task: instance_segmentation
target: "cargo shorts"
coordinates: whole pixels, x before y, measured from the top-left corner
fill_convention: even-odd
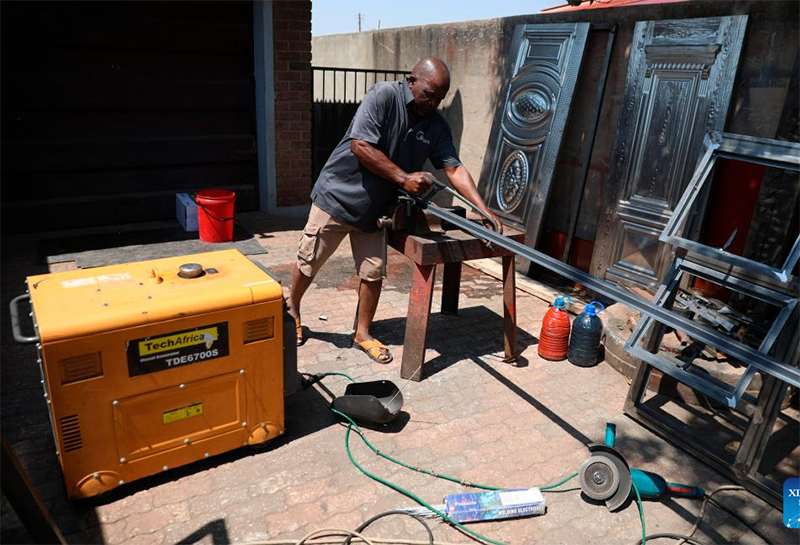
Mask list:
[[[365,232],[358,228],[339,221],[312,203],[310,215],[298,245],[297,266],[301,273],[309,277],[313,278],[338,247],[345,236],[349,235],[356,274],[365,281],[381,281],[381,272],[383,263],[382,254],[383,241],[381,231]]]

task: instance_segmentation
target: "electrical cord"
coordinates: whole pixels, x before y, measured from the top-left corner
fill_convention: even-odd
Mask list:
[[[418,516],[404,511],[392,510],[374,516],[363,523],[354,531],[334,528],[321,529],[313,532],[298,541],[280,541],[250,542],[250,545],[332,545],[337,544],[350,545],[354,539],[367,545],[373,545],[394,543],[400,545],[456,545],[435,542],[433,534],[428,524]],[[461,531],[478,540],[495,545],[504,545],[500,542],[495,541],[465,527],[410,492],[397,485],[368,472],[355,460],[350,449],[350,433],[354,430],[373,453],[403,467],[438,478],[471,487],[489,490],[507,490],[509,489],[468,482],[404,463],[382,452],[371,444],[357,423],[344,413],[331,408],[332,412],[344,418],[347,422],[345,441],[346,450],[350,460],[356,468],[370,478],[410,498]],[[746,491],[743,487],[735,485],[721,486],[705,496],[699,513],[688,534],[662,533],[647,535],[645,522],[643,501],[634,481],[632,483],[640,518],[642,533],[641,541],[634,542],[646,545],[647,541],[665,538],[679,540],[678,544],[707,545],[693,537],[704,517],[707,505],[711,503],[733,516],[767,544],[772,545],[771,541],[751,524],[732,510],[713,498],[715,494],[727,491]],[[428,541],[374,539],[363,536],[361,532],[377,520],[394,514],[400,514],[412,517],[424,526],[428,534]],[[347,378],[351,383],[356,381],[347,374],[339,372],[328,372],[316,374],[300,373],[303,377],[303,387],[307,388],[328,376],[341,376]],[[554,484],[537,487],[544,492],[559,487],[577,476],[577,471]],[[347,537],[344,541],[323,540],[335,535]]]
[[[645,525],[644,509],[641,497],[637,487],[634,481],[631,481],[632,487],[635,493],[640,517],[642,533],[641,544],[645,545],[647,540]]]
[[[723,486],[723,487],[718,488],[705,496],[699,513],[693,525],[690,529],[687,535],[692,538],[698,529],[701,522],[704,517],[709,500],[715,494],[724,490],[732,489],[739,490],[744,488],[736,486],[730,487]],[[676,545],[681,545],[687,540],[683,539]]]
[[[422,540],[370,538],[368,542],[364,542],[361,538],[353,536],[346,530],[338,530],[334,528],[324,528],[317,532],[327,532],[326,534],[315,536],[306,540],[305,545],[342,545],[341,535],[346,535],[353,539],[353,543],[372,543],[376,545],[431,545],[428,540]],[[241,543],[241,545],[299,545],[300,540],[287,540],[251,541]],[[433,545],[465,545],[467,544],[461,543],[434,541]],[[331,539],[331,536],[339,536],[339,539]]]
[[[756,535],[766,543],[772,545],[771,540],[767,537],[754,526],[734,511],[717,500],[709,497],[709,502],[713,504],[719,508],[725,511],[737,519]]]
[[[705,515],[706,509],[709,503],[711,503],[725,511],[737,519],[768,545],[772,545],[772,542],[762,533],[732,510],[722,504],[713,498],[714,494],[727,491],[747,491],[744,487],[736,485],[725,485],[718,488],[704,496],[700,511],[693,525],[690,529],[688,534],[666,533],[661,533],[649,535],[644,537],[642,543],[651,540],[663,538],[668,538],[678,540],[677,545],[682,545],[686,543],[693,545],[706,545],[698,540],[693,537],[697,531]]]
[[[404,515],[412,518],[422,524],[428,534],[429,542],[428,540],[429,545],[434,545],[434,537],[431,528],[422,518],[400,510],[390,510],[374,516],[369,519],[356,528],[355,532],[363,532],[369,525],[382,518],[394,515]],[[350,545],[352,538],[352,536],[346,539],[343,543],[343,545]]]
[[[652,534],[645,537],[646,541],[665,538],[680,540],[684,540],[682,542],[690,543],[688,544],[693,545],[706,545],[705,543],[697,540],[689,536],[680,534],[672,533],[660,533],[656,534]],[[639,543],[638,541],[635,543]]]
[[[302,386],[304,389],[309,387],[320,381],[324,378],[328,376],[341,376],[347,378],[349,381],[354,383],[355,381],[352,377],[342,372],[331,371],[331,372],[320,373],[314,374],[304,373],[300,373],[303,379]]]
[[[409,491],[391,482],[369,472],[360,465],[354,458],[350,449],[350,434],[354,427],[367,445],[377,454],[378,452],[366,439],[358,426],[350,417],[343,413],[334,409],[330,409],[335,413],[345,418],[349,422],[345,436],[345,445],[348,457],[353,465],[366,476],[404,495],[417,503],[430,510],[444,520],[479,540],[485,543],[489,543],[493,545],[504,545],[502,542],[496,541],[486,537],[471,530],[462,525]]]
[[[350,460],[356,468],[370,478],[408,497],[432,512],[461,531],[483,542],[495,545],[505,545],[501,542],[495,541],[469,529],[449,517],[409,491],[389,481],[367,472],[354,458],[350,449],[350,434],[354,429],[370,450],[379,456],[405,468],[409,469],[466,486],[488,490],[508,490],[507,488],[503,488],[473,483],[434,472],[417,466],[412,466],[383,453],[372,445],[356,422],[347,415],[331,407],[331,411],[347,420],[347,428],[345,436],[345,444],[347,453]],[[328,372],[312,375],[303,373],[304,383],[302,387],[306,388],[328,376],[342,376],[355,383],[353,378],[342,372]],[[538,487],[544,492],[560,486],[577,476],[577,471],[554,484]]]
[[[321,529],[311,532],[298,541],[297,545],[307,545],[313,537],[318,534],[324,537],[329,537],[333,535],[342,535],[359,538],[367,545],[376,545],[375,542],[356,531],[334,528],[336,529]]]
[[[509,490],[505,488],[493,487],[460,481],[451,477],[408,465],[381,452],[372,445],[365,436],[360,428],[349,416],[334,409],[330,409],[335,413],[343,417],[349,422],[346,433],[345,443],[348,456],[357,469],[372,479],[393,489],[410,498],[460,530],[475,538],[494,545],[502,545],[502,543],[495,541],[465,527],[412,493],[401,487],[368,472],[356,462],[350,449],[350,434],[354,428],[365,443],[374,453],[407,468],[422,472],[426,474],[473,487],[491,490]],[[539,487],[542,491],[547,491],[562,485],[577,476],[577,471],[556,483]]]
[[[407,496],[452,525],[471,536],[488,543],[498,545],[502,544],[468,529],[425,502],[410,492],[363,469],[355,460],[350,449],[349,435],[354,429],[361,439],[373,453],[400,466],[431,476],[452,482],[479,489],[500,491],[509,489],[469,482],[442,474],[416,466],[412,466],[380,451],[371,444],[364,434],[362,429],[346,414],[331,408],[332,412],[342,417],[348,421],[345,440],[347,453],[351,461],[359,470],[370,478]],[[647,536],[643,502],[636,486],[633,482],[632,487],[635,493],[642,531],[641,541],[636,540],[643,545],[649,540],[664,538],[683,539],[678,545],[685,543],[693,545],[705,545],[692,537],[697,528],[704,513],[706,505],[714,494],[721,491],[733,489],[738,490],[742,487],[721,487],[710,494],[706,496],[699,516],[689,535],[662,533]],[[314,375],[303,374],[304,378],[309,377],[303,387],[310,386],[328,376],[335,375],[342,376],[353,382],[353,378],[346,374],[338,372],[328,372]],[[579,475],[575,472],[554,484],[537,487],[544,493],[560,486]],[[747,526],[768,543],[766,539],[746,522],[742,520]],[[387,512],[367,521],[369,523],[391,513]],[[349,545],[353,536],[349,536],[344,543]],[[433,539],[432,534],[426,524],[431,541]],[[361,531],[367,526],[363,525],[356,532]],[[401,511],[402,514],[412,515]],[[720,505],[715,500],[715,505]]]

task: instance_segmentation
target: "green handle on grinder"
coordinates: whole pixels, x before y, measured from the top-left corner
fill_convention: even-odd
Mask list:
[[[616,427],[615,424],[609,422],[606,427],[605,440],[605,445],[612,448],[615,446]]]
[[[702,488],[681,484],[668,482],[659,475],[646,471],[632,468],[631,473],[632,479],[643,499],[654,499],[666,495],[691,498],[701,498],[705,496],[705,492]]]

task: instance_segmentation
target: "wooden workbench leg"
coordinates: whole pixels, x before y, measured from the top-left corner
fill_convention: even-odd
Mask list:
[[[448,263],[444,264],[442,301],[441,308],[442,313],[453,314],[458,314],[458,304],[462,266],[461,262],[456,263]]]
[[[502,256],[503,274],[504,325],[504,338],[505,360],[509,362],[513,362],[517,360],[517,326],[515,276],[515,271],[514,256]]]
[[[401,378],[417,381],[421,380],[427,340],[427,335],[435,276],[435,265],[415,265],[411,287],[408,310],[401,371]]]

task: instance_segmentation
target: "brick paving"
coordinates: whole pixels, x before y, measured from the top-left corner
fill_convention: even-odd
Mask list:
[[[298,351],[300,372],[345,371],[357,380],[389,379],[403,387],[404,413],[388,426],[364,430],[374,446],[400,460],[469,481],[505,487],[520,487],[551,483],[576,470],[587,456],[586,443],[602,441],[606,421],[618,424],[618,447],[634,466],[662,473],[671,480],[701,485],[709,490],[731,482],[621,414],[628,385],[625,377],[603,363],[589,370],[543,360],[536,355],[536,338],[547,303],[521,292],[517,296],[522,361],[517,367],[502,363],[502,282],[466,266],[463,272],[459,316],[439,314],[441,290],[436,290],[423,381],[406,383],[399,378],[410,277],[410,262],[396,252],[390,255],[389,272],[372,333],[390,347],[395,359],[390,365],[375,364],[349,344],[356,303],[349,245],[345,242],[323,270],[302,303],[309,339]],[[371,516],[387,510],[414,505],[413,501],[365,477],[349,462],[344,445],[345,429],[328,410],[330,396],[343,393],[347,380],[335,376],[286,400],[288,434],[260,449],[245,448],[128,485],[98,501],[68,503],[64,496],[32,349],[11,343],[4,327],[2,353],[2,428],[70,543],[145,544],[244,542],[295,539],[324,527],[354,528]],[[576,479],[557,493],[547,493],[548,510],[545,516],[472,525],[471,529],[508,544],[634,543],[641,531],[635,503],[614,514],[581,498]],[[242,220],[269,252],[255,258],[281,276],[286,286],[302,222],[292,219],[247,217]],[[462,486],[405,469],[377,457],[352,435],[352,454],[367,470],[406,488],[432,503],[440,503],[444,494],[466,490]],[[648,533],[688,531],[701,505],[693,500],[676,499],[645,504]],[[729,503],[777,543],[794,543],[798,536],[781,526],[781,513],[750,495],[732,494]],[[3,304],[16,294],[24,276],[42,270],[26,252],[31,244],[22,239],[3,246]],[[696,537],[707,543],[759,543],[759,539],[729,515],[712,507]],[[425,539],[427,534],[415,520],[395,516],[374,524],[366,532],[370,537]],[[4,498],[1,541],[5,543],[30,541]],[[445,524],[431,523],[437,540],[469,544],[469,539]]]

